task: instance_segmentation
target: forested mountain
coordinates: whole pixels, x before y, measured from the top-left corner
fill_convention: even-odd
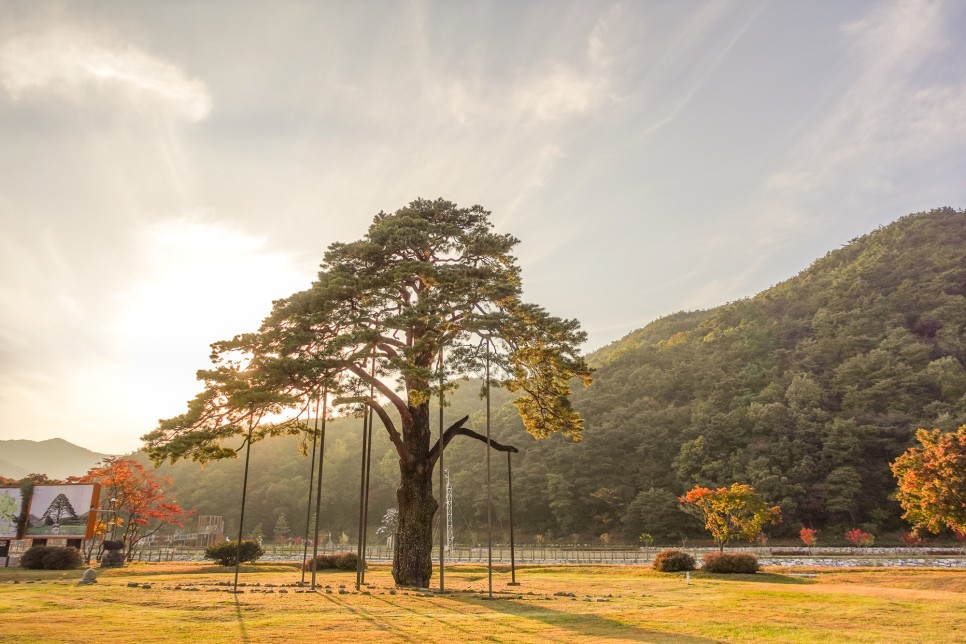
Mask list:
[[[966,214],[943,209],[905,217],[830,253],[797,276],[758,295],[705,312],[673,314],[631,334],[591,356],[598,367],[594,388],[578,393],[575,402],[587,421],[586,440],[580,445],[554,444],[543,459],[551,471],[566,473],[576,516],[596,516],[601,528],[620,525],[632,534],[641,528],[663,536],[680,529],[671,510],[673,497],[695,484],[718,486],[737,481],[751,484],[784,511],[786,531],[803,525],[866,525],[877,531],[899,527],[899,507],[889,498],[896,486],[887,464],[911,444],[917,426],[955,428],[966,420]]]
[[[586,419],[584,440],[576,444],[558,435],[539,442],[526,435],[506,393],[499,392],[493,414],[493,438],[519,446],[521,453],[513,456],[515,520],[519,532],[569,540],[574,533],[590,539],[604,532],[633,541],[644,530],[665,541],[701,531],[693,519],[676,509],[676,497],[695,484],[718,486],[739,482],[754,485],[770,502],[780,504],[786,522],[772,532],[793,533],[804,525],[830,530],[858,526],[877,533],[901,527],[899,506],[890,498],[896,486],[887,464],[911,444],[917,426],[952,429],[966,422],[966,214],[949,208],[908,216],[832,252],[795,277],[757,295],[709,311],[678,313],[663,318],[590,355],[597,369],[594,386],[576,391],[573,402]],[[309,460],[299,455],[294,439],[273,439],[253,449],[248,526],[260,523],[268,534],[282,511],[296,533],[304,529]],[[323,486],[325,501],[321,525],[355,538],[361,420],[343,418],[329,425]],[[180,463],[162,469],[175,479],[179,501],[202,512],[236,518],[242,462],[234,461],[208,464]],[[455,495],[454,522],[463,542],[480,542],[485,519],[484,446],[474,440],[456,439],[446,453]],[[394,506],[395,456],[382,430],[375,441],[370,524],[377,526],[384,509]],[[445,412],[449,422],[470,412],[470,428],[483,431],[484,417],[478,382],[464,385]],[[502,540],[506,531],[506,454],[493,453],[494,507]]]

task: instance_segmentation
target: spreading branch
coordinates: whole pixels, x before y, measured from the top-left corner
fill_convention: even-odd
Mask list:
[[[519,449],[511,445],[504,445],[491,439],[488,442],[487,437],[463,426],[468,420],[470,416],[464,416],[453,424],[443,432],[443,449],[457,436],[464,436],[475,439],[488,444],[497,451],[519,453]],[[431,449],[428,454],[428,459],[430,467],[434,466],[439,456],[440,446],[439,439]]]

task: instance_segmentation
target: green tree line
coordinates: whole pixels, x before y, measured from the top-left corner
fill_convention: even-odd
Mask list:
[[[854,525],[876,533],[904,528],[889,464],[912,443],[918,427],[937,427],[950,432],[966,422],[966,214],[948,208],[910,215],[832,251],[797,276],[757,295],[707,311],[676,313],[656,321],[589,356],[596,369],[594,386],[574,389],[573,404],[586,421],[582,442],[560,436],[537,440],[526,434],[506,392],[494,392],[492,437],[521,449],[513,458],[514,521],[520,532],[553,540],[588,539],[604,532],[633,541],[644,531],[665,542],[701,534],[700,523],[679,510],[677,497],[696,485],[718,488],[737,482],[752,485],[770,504],[779,505],[784,522],[771,532],[792,535],[805,525],[830,533]],[[310,460],[298,451],[299,438],[285,437],[254,445],[246,524],[273,526],[284,513],[294,535],[304,534]],[[340,418],[328,423],[320,523],[326,531],[356,535],[362,419]],[[223,461],[205,465],[183,462],[161,468],[173,479],[181,505],[234,522],[240,501],[241,461]],[[463,543],[482,541],[486,512],[484,444],[468,441],[451,443],[446,460],[454,489],[454,523]],[[375,439],[369,517],[373,533],[385,510],[395,506],[396,457],[382,434]],[[482,432],[485,423],[479,381],[470,381],[457,390],[446,410],[447,423],[469,413],[467,427]],[[506,455],[493,453],[493,508],[499,541],[508,533]]]

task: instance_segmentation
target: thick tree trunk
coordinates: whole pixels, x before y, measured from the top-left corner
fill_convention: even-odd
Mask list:
[[[432,493],[432,472],[424,462],[411,468],[401,467],[400,485],[397,490],[398,510],[398,524],[394,546],[393,576],[396,584],[401,586],[428,587],[432,572],[432,521],[438,505]]]
[[[397,489],[398,519],[394,549],[393,574],[396,585],[427,588],[432,575],[432,521],[438,505],[433,495],[432,472],[429,455],[430,439],[428,401],[421,404],[410,406],[411,425],[403,428],[403,439],[407,447],[408,457],[400,459],[400,483]]]

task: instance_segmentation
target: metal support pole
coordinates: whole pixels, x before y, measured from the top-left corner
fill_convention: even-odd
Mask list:
[[[440,449],[438,462],[439,474],[440,519],[439,523],[440,533],[439,555],[440,577],[440,591],[445,591],[445,558],[444,553],[447,537],[446,521],[444,519],[446,510],[445,503],[444,474],[444,399],[443,387],[444,383],[443,366],[443,350],[441,345],[438,357],[439,389],[439,429],[440,433],[439,444]]]
[[[488,533],[488,598],[493,599],[492,556],[492,519],[491,474],[491,450],[490,435],[491,423],[490,378],[490,338],[486,337],[486,370],[485,374],[486,394],[486,479],[487,505]]]
[[[362,541],[362,535],[364,515],[365,491],[366,455],[367,447],[368,415],[367,410],[363,415],[362,440],[360,475],[360,488],[359,511],[357,550],[357,568],[356,589],[361,591],[362,569],[363,564]]]
[[[303,546],[303,562],[301,578],[301,583],[305,583],[305,564],[307,559],[308,543],[309,539],[312,501],[312,491],[315,474],[315,461],[318,436],[318,402],[317,400],[316,416],[313,433],[312,456],[311,460],[310,477],[308,484],[305,534]],[[307,402],[307,423],[311,414],[310,399]]]
[[[367,545],[369,491],[370,487],[371,467],[373,418],[373,412],[370,406],[368,421],[368,443],[366,456],[365,473],[365,500],[363,514],[363,526],[361,534],[362,544],[361,579],[361,584],[365,584],[365,575],[367,555],[366,549]]]
[[[236,562],[234,578],[234,592],[237,592],[240,563],[241,547],[247,491],[247,486],[250,457],[250,451],[254,421],[253,403],[249,403],[249,408],[250,416],[246,444],[246,453],[244,474],[243,481],[243,490],[240,514],[238,540],[236,544]]]
[[[311,588],[315,591],[316,583],[316,567],[315,563],[318,553],[318,543],[320,512],[321,494],[321,487],[323,467],[325,436],[327,409],[327,387],[324,386],[322,396],[322,420],[319,441],[318,473],[316,481],[316,506],[313,539],[313,558],[312,583]],[[317,409],[317,419],[318,417],[318,407]]]
[[[375,402],[374,391],[374,385],[376,366],[375,346],[373,348],[370,375],[370,402],[367,412],[368,419],[367,426],[367,440],[364,444],[365,457],[364,464],[364,491],[363,496],[364,500],[362,516],[362,525],[360,533],[361,549],[359,564],[359,586],[365,583],[365,574],[367,554],[366,553],[368,524],[368,507],[371,469],[372,437],[374,414],[373,406]]]
[[[512,452],[507,450],[508,480],[509,514],[510,545],[511,567],[511,580],[508,585],[516,586],[520,584],[516,581],[515,572],[515,559],[514,536],[513,511],[512,490],[512,469],[511,458]]]

